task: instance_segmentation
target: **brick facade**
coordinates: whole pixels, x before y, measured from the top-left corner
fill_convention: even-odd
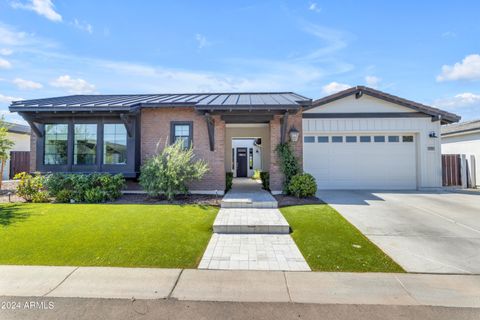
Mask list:
[[[270,167],[270,189],[274,192],[282,191],[284,178],[282,172],[281,173],[280,161],[275,150],[281,139],[281,115],[275,115],[273,120],[270,121],[270,150],[271,154]],[[300,132],[298,140],[294,145],[295,153],[299,161],[301,169],[303,162],[303,150],[302,127],[302,110],[293,115],[289,115],[287,123],[286,138],[288,142],[289,138],[289,132],[292,127],[294,127]]]
[[[215,126],[215,150],[210,152],[206,120],[204,116],[199,114],[192,108],[178,108],[172,108],[142,109],[141,114],[141,135],[140,139],[141,147],[141,163],[164,148],[165,144],[170,142],[170,125],[171,121],[193,121],[193,146],[195,155],[199,158],[203,159],[208,163],[210,170],[201,181],[195,182],[189,187],[193,191],[216,191],[223,192],[225,188],[225,170],[224,166],[225,156],[225,125],[219,116],[214,116]]]

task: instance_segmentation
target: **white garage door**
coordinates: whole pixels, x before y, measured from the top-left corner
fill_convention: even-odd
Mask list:
[[[316,179],[319,189],[417,189],[416,156],[416,140],[414,134],[408,134],[396,135],[387,133],[383,134],[334,134],[330,135],[324,134],[304,134],[304,171],[313,175]]]

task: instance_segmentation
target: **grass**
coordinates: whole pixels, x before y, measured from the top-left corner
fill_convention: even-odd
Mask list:
[[[309,205],[285,207],[281,211],[289,223],[293,231],[291,235],[311,268],[315,271],[371,272],[404,272],[404,270],[353,226],[331,207],[323,205]]]
[[[213,207],[188,205],[164,205],[66,204],[1,204],[0,209],[0,264],[41,265],[107,266],[138,267],[193,268],[197,266],[212,234],[212,225],[218,209]]]

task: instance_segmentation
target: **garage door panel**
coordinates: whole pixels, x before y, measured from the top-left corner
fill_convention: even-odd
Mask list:
[[[332,143],[331,136],[328,143],[304,143],[304,170],[316,178],[319,189],[416,189],[417,185],[416,160],[416,142],[373,142],[372,134],[372,142],[366,143],[359,142],[359,136],[368,135],[364,133],[353,133],[348,135],[357,136],[357,142],[349,143],[345,142],[339,143]],[[382,135],[386,137],[391,134],[376,133],[375,135]],[[318,136],[326,136],[322,132]]]

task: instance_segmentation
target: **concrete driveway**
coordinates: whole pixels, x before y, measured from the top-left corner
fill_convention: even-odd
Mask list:
[[[322,190],[316,195],[333,207],[372,241],[404,268],[407,272],[446,273],[480,274],[480,193],[466,192],[461,193],[453,192],[422,192],[326,191]]]

